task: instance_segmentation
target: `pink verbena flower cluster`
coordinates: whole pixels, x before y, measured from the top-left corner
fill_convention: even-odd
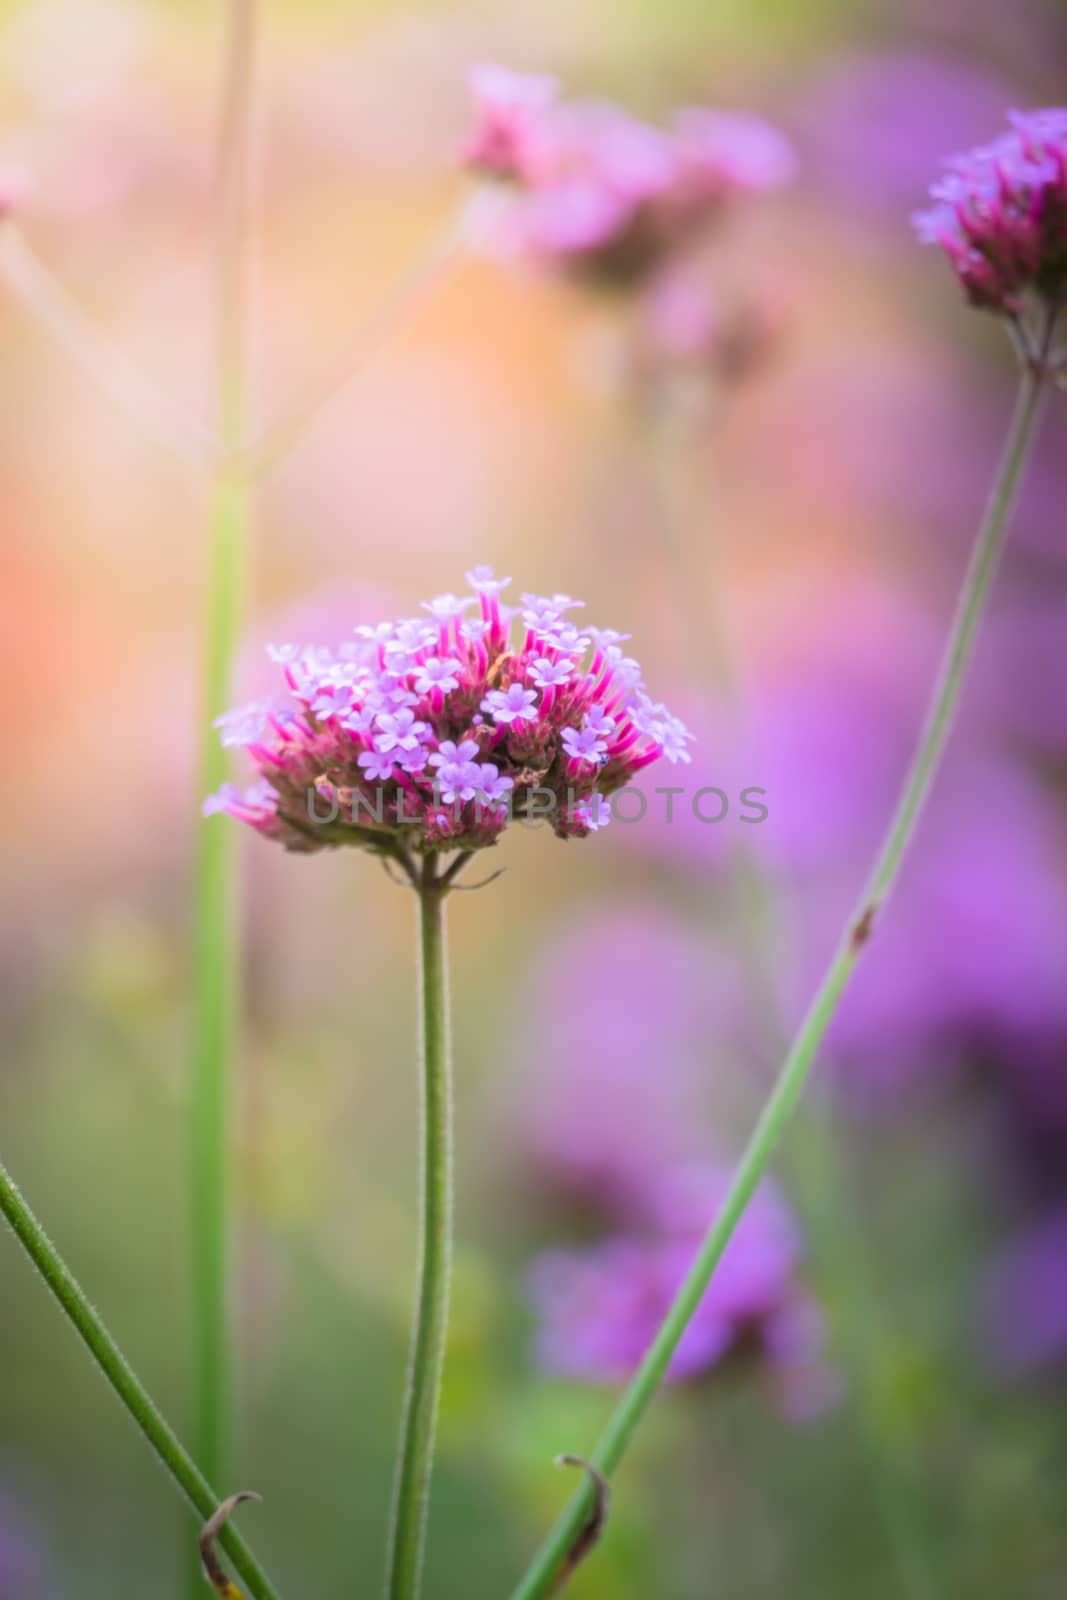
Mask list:
[[[600,282],[629,286],[646,279],[670,256],[705,231],[734,196],[775,188],[792,174],[794,159],[788,142],[778,130],[755,116],[690,109],[679,111],[669,132],[650,126],[609,102],[559,102],[553,80],[514,74],[502,68],[482,66],[471,75],[477,121],[463,153],[472,170],[514,182],[519,193],[504,212],[493,241],[501,253],[529,258]]]
[[[1011,130],[992,142],[950,160],[947,175],[930,189],[935,205],[913,218],[920,240],[942,246],[970,302],[980,308],[1017,314],[1029,292],[1055,307],[1067,296],[1067,108],[1010,113]]]
[[[566,614],[585,603],[563,595],[523,595],[517,609],[500,604],[500,594],[509,582],[482,565],[466,575],[473,594],[443,594],[424,604],[426,615],[354,630],[358,638],[336,653],[317,648],[270,647],[284,673],[289,693],[228,712],[217,721],[224,745],[246,747],[259,772],[259,781],[243,793],[230,784],[205,802],[204,813],[226,812],[296,852],[350,843],[384,853],[474,850],[493,845],[513,816],[546,819],[560,838],[586,837],[611,820],[607,798],[658,757],[688,762],[689,730],[645,691],[639,664],[622,649],[628,634],[576,624]]]

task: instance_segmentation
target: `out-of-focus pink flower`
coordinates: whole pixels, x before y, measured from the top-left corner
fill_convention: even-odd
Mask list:
[[[935,206],[917,214],[915,224],[920,240],[942,246],[971,304],[997,312],[1019,313],[1029,292],[1055,306],[1067,290],[1067,107],[1010,114],[1011,130],[991,143],[951,159],[947,174],[930,190]]]
[[[966,148],[1000,117],[1011,93],[1004,79],[947,53],[887,49],[882,41],[876,50],[838,55],[806,86],[799,139],[806,176],[829,195],[839,213],[869,222],[881,218],[899,239],[901,216],[913,210],[928,189],[930,175],[947,151]]]
[[[781,131],[761,118],[749,114],[727,113],[692,107],[679,112],[675,124],[674,142],[681,194],[692,205],[720,201],[740,193],[758,193],[780,187],[793,178],[797,166],[793,148]]]
[[[645,691],[639,663],[624,654],[617,632],[573,624],[565,614],[583,603],[566,596],[522,595],[519,608],[501,606],[500,594],[511,582],[480,566],[466,574],[472,593],[439,595],[424,605],[425,616],[356,628],[357,637],[338,651],[284,643],[270,652],[285,676],[288,694],[236,708],[217,720],[223,744],[248,749],[258,769],[258,782],[243,795],[230,784],[205,802],[205,813],[226,812],[294,851],[305,852],[346,844],[394,855],[401,844],[422,853],[493,846],[519,805],[530,818],[544,817],[559,838],[584,838],[611,820],[603,801],[658,757],[687,761],[688,729]],[[545,684],[545,666],[565,669],[563,676]]]
[[[658,275],[646,292],[638,334],[638,364],[651,377],[683,369],[728,384],[746,377],[765,360],[780,338],[782,318],[773,302],[753,296],[743,301],[729,303],[713,292],[704,274],[693,264],[683,263]]]
[[[461,150],[462,160],[473,170],[498,178],[520,179],[527,175],[544,114],[555,99],[558,87],[557,80],[547,75],[516,73],[494,64],[482,64],[471,70],[470,81],[476,116],[475,126]]]
[[[1067,1209],[1061,1208],[1044,1216],[1003,1251],[987,1273],[983,1325],[990,1352],[997,1365],[1009,1375],[1016,1376],[1067,1363]]]
[[[549,1250],[537,1259],[531,1271],[531,1291],[540,1318],[535,1347],[538,1360],[548,1369],[586,1382],[612,1384],[624,1381],[634,1372],[691,1265],[698,1243],[727,1193],[728,1174],[701,1166],[670,1172],[650,1211],[645,1229],[616,1236],[587,1250]],[[675,1382],[700,1378],[733,1357],[757,1359],[770,1380],[779,1405],[791,1417],[807,1416],[822,1409],[837,1394],[837,1383],[823,1362],[823,1326],[818,1308],[799,1280],[802,1246],[793,1220],[777,1193],[765,1184],[751,1201],[671,1362],[667,1377]]]

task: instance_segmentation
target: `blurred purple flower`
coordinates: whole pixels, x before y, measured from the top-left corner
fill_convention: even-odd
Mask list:
[[[38,1592],[42,1574],[41,1551],[36,1540],[27,1528],[26,1520],[16,1502],[4,1492],[0,1491],[0,1600],[31,1600]]]
[[[518,1098],[509,1093],[506,1112],[513,1135],[543,1184],[612,1212],[628,1215],[644,1207],[648,1189],[665,1166],[696,1155],[702,1144],[708,1057],[738,1026],[738,981],[732,962],[651,907],[619,908],[553,940],[533,977],[530,992],[531,1033],[537,1048]]]
[[[1033,1106],[1067,1106],[1054,1063],[1067,1040],[1067,892],[1063,875],[1064,830],[1053,795],[1014,750],[1022,715],[1007,689],[1003,633],[995,627],[983,648],[976,690],[918,834],[901,884],[878,924],[872,958],[861,965],[834,1022],[827,1052],[838,1064],[842,1084],[876,1100],[929,1073],[979,1063]],[[767,788],[768,819],[754,827],[740,823],[736,809],[717,827],[695,823],[683,798],[669,826],[651,796],[647,823],[620,831],[637,848],[666,852],[688,873],[700,856],[717,870],[711,847],[739,848],[739,833],[776,885],[786,937],[800,953],[781,984],[793,1016],[805,1006],[858,890],[909,756],[935,651],[926,621],[898,603],[859,592],[834,606],[835,626],[806,647],[793,640],[786,658],[755,687],[750,699],[751,753],[729,757],[720,731],[697,745],[716,750],[717,781],[732,797],[749,781]],[[1026,622],[1015,620],[1015,656],[1026,657]],[[1033,691],[1039,702],[1056,696],[1057,674]],[[1062,609],[1052,601],[1048,625],[1051,651]],[[707,719],[688,714],[699,733]]]
[[[589,1250],[547,1250],[531,1270],[531,1292],[541,1320],[535,1346],[538,1360],[548,1369],[584,1381],[609,1384],[623,1381],[634,1372],[691,1264],[701,1236],[724,1198],[729,1175],[703,1166],[673,1171],[653,1198],[646,1229],[613,1237]],[[797,1278],[803,1250],[791,1215],[772,1188],[758,1190],[730,1242],[709,1287],[672,1360],[667,1377],[675,1381],[698,1379],[731,1357],[756,1357],[770,1376],[778,1404],[789,1417],[808,1416],[823,1408],[834,1396],[837,1385],[822,1359],[823,1331],[820,1312]]]
[[[947,151],[974,145],[1002,114],[1013,93],[1001,80],[942,55],[881,51],[874,55],[850,56],[837,60],[808,94],[809,120],[801,140],[805,171],[851,212],[859,207],[868,218],[875,211],[887,214],[895,230],[927,192],[931,173]]]
[[[708,229],[736,197],[775,188],[793,174],[793,155],[783,134],[757,117],[695,109],[681,111],[669,132],[650,126],[610,102],[555,102],[543,87],[544,80],[528,80],[492,67],[488,81],[476,80],[476,127],[466,150],[472,167],[518,179],[519,189],[513,204],[500,212],[485,241],[502,256],[525,258],[603,285],[630,287],[645,281],[670,257]]]
[[[1046,1215],[1004,1250],[989,1271],[985,1287],[983,1324],[990,1353],[999,1368],[1013,1376],[1067,1362],[1067,1207]]]
[[[652,281],[644,297],[636,353],[639,372],[653,377],[673,371],[689,371],[725,383],[742,379],[763,362],[779,341],[783,324],[782,306],[769,296],[749,292],[744,299],[725,299],[713,292],[703,272],[690,260],[669,267]]]
[[[493,64],[483,64],[471,70],[470,85],[476,113],[475,126],[462,151],[462,160],[474,170],[496,177],[520,179],[529,169],[541,119],[556,97],[557,81],[546,75],[519,74]]]
[[[1048,1063],[1049,1044],[1067,1039],[1067,901],[1062,872],[1062,834],[1053,805],[1024,771],[995,756],[974,754],[952,762],[925,816],[906,872],[876,931],[877,957],[860,968],[834,1022],[827,1047],[865,1091],[896,1087],[935,1065],[942,1069],[970,1061],[994,1068],[1020,1091],[1030,1092],[1024,1063]],[[806,926],[821,925],[824,933],[839,923],[850,889],[843,887],[820,904],[809,897]]]

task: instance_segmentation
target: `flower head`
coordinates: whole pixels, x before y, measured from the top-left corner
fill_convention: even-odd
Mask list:
[[[497,68],[474,84],[479,119],[467,153],[472,164],[517,179],[518,191],[513,205],[500,215],[488,241],[503,255],[523,257],[602,284],[630,286],[647,281],[662,263],[718,219],[726,204],[742,194],[760,192],[786,181],[793,169],[792,151],[782,134],[759,118],[697,110],[681,112],[670,132],[651,126],[608,102],[560,102],[535,86],[547,81],[520,79]]]
[[[553,77],[537,74],[520,74],[492,64],[483,64],[474,68],[469,79],[476,115],[475,125],[462,150],[462,159],[473,169],[497,178],[519,179],[528,167],[538,128],[544,114],[556,97],[558,84]]]
[[[559,838],[586,837],[609,821],[607,798],[662,754],[684,761],[690,736],[684,726],[646,695],[638,663],[621,652],[622,635],[606,630],[579,634],[562,616],[579,602],[566,595],[524,595],[521,615],[501,605],[499,596],[507,581],[480,565],[469,572],[470,596],[443,595],[425,604],[425,616],[356,630],[356,642],[335,654],[318,648],[274,650],[272,658],[283,673],[288,694],[225,714],[218,722],[224,743],[245,747],[258,770],[258,782],[244,792],[229,784],[205,802],[205,813],[226,812],[297,852],[348,843],[383,852],[473,850],[494,844],[513,813],[547,818]],[[480,611],[478,627],[463,615],[473,605]]]
[[[727,1176],[710,1168],[685,1168],[670,1172],[644,1228],[610,1238],[589,1250],[545,1252],[534,1264],[530,1286],[541,1320],[535,1351],[544,1365],[567,1376],[600,1383],[620,1383],[633,1374],[691,1265],[700,1237],[726,1192]],[[798,1280],[802,1249],[790,1214],[774,1191],[764,1186],[751,1201],[672,1360],[667,1377],[676,1381],[697,1379],[731,1358],[756,1357],[772,1376],[780,1405],[790,1416],[806,1415],[822,1408],[837,1388],[822,1360],[823,1327],[818,1308]]]
[[[1054,306],[1067,294],[1067,107],[1025,112],[1010,113],[1011,130],[990,143],[949,160],[947,173],[930,191],[935,204],[913,218],[920,240],[942,246],[969,301],[978,308],[1018,314],[1029,293]]]

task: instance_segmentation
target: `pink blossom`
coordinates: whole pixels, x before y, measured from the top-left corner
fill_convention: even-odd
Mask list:
[[[1060,303],[1067,288],[1067,107],[1010,114],[1011,130],[991,143],[949,160],[947,175],[930,189],[934,206],[915,215],[914,223],[921,242],[940,244],[970,302],[981,309],[1019,313],[1029,292],[1052,305]]]
[[[515,613],[499,599],[510,579],[498,579],[489,567],[475,567],[468,575],[474,595],[442,595],[423,606],[430,615],[355,630],[355,640],[337,651],[289,646],[271,651],[288,692],[226,714],[218,723],[225,743],[245,747],[258,769],[259,783],[244,793],[229,785],[205,803],[206,814],[225,811],[293,850],[306,851],[347,843],[379,851],[476,849],[494,844],[517,806],[545,817],[559,838],[584,837],[608,822],[607,798],[663,753],[671,760],[687,760],[688,730],[644,689],[639,663],[622,655],[617,632],[579,634],[561,614],[579,603],[567,596],[523,596],[524,612],[517,639],[510,637]],[[481,610],[480,626],[472,627],[462,614],[473,603]]]
[[[514,157],[514,109],[509,100],[505,134],[486,122],[484,107],[479,107],[479,145],[505,150],[498,162],[519,182],[514,202],[488,231],[488,245],[507,257],[518,256],[601,283],[629,286],[648,280],[666,260],[687,246],[720,216],[724,206],[743,194],[761,193],[782,183],[793,173],[793,154],[783,134],[757,117],[695,110],[681,112],[669,132],[641,121],[614,104],[602,102],[559,102],[542,100],[532,116],[524,109],[521,121],[521,159]]]
[[[557,95],[557,81],[548,75],[518,74],[496,65],[482,64],[472,70],[469,81],[475,106],[476,124],[462,150],[462,159],[474,170],[499,178],[520,178],[526,171],[542,117]]]

